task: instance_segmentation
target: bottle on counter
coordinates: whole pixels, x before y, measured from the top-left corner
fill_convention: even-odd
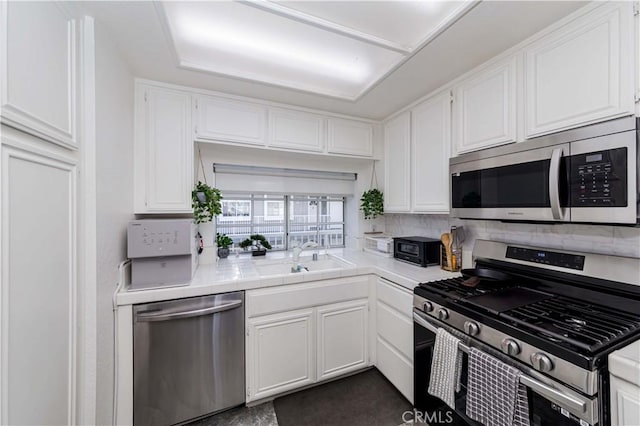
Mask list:
[[[459,271],[462,267],[462,243],[464,240],[464,232],[462,226],[452,226],[450,231],[451,235],[451,258],[450,267],[452,271]]]

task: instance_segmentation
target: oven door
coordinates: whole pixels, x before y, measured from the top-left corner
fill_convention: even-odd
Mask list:
[[[553,426],[598,425],[598,398],[585,396],[541,375],[533,370],[514,361],[492,348],[471,338],[469,344],[521,370],[523,374],[521,381],[528,389],[530,420],[531,426]],[[429,380],[437,329],[442,328],[450,332],[456,333],[451,327],[414,309],[414,403],[417,414],[427,418],[442,417],[442,413],[454,420],[451,424],[476,426],[481,424],[468,418],[466,412],[467,354],[463,355],[463,367],[460,392],[456,393],[455,413],[439,399],[428,393]]]
[[[567,160],[569,153],[569,144],[559,144],[541,148],[505,153],[494,156],[466,161],[462,159],[453,159],[450,166],[451,180],[451,216],[461,218],[495,219],[529,221],[569,222],[570,218],[568,208],[568,185]],[[515,145],[506,149],[518,149]]]
[[[394,258],[417,264],[421,265],[426,267],[426,263],[423,265],[423,260],[425,257],[423,252],[424,248],[420,243],[413,241],[407,240],[400,238],[394,238]]]

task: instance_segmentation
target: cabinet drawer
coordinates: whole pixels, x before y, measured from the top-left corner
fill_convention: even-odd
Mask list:
[[[384,279],[379,278],[377,282],[377,300],[395,309],[408,317],[412,317],[413,295],[409,290],[406,290],[398,285]]]
[[[377,343],[377,362],[376,367],[413,405],[413,395],[414,391],[413,380],[413,364],[407,360],[398,352],[382,339],[378,336]]]
[[[369,289],[369,276],[360,276],[315,282],[306,284],[292,285],[248,291],[246,295],[247,302],[246,306],[247,316],[251,317],[302,308],[323,305],[351,300],[368,298]]]
[[[413,360],[413,324],[412,320],[399,313],[387,305],[378,301],[377,306],[376,315],[377,331],[378,335],[384,339],[392,345],[410,360]]]

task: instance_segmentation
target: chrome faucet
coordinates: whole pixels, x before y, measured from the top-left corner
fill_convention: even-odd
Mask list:
[[[293,249],[293,262],[295,266],[299,263],[299,259],[301,252],[305,249],[310,248],[314,248],[319,247],[317,243],[313,241],[308,241],[300,246],[296,245]]]

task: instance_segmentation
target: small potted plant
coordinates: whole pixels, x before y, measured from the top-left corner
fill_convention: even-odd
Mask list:
[[[205,223],[210,222],[218,215],[222,213],[221,194],[219,189],[210,187],[208,184],[198,181],[198,183],[192,192],[192,204],[195,224]]]
[[[383,193],[377,189],[374,188],[364,192],[361,198],[361,203],[360,210],[362,210],[364,214],[364,219],[375,219],[376,217],[384,214]]]
[[[253,234],[248,238],[239,243],[239,246],[246,250],[250,247],[252,247],[252,256],[265,256],[267,249],[271,249],[272,247],[265,237],[259,234]]]
[[[216,243],[218,248],[217,252],[219,258],[223,259],[228,257],[229,253],[229,247],[233,244],[233,240],[225,234],[216,233]]]

